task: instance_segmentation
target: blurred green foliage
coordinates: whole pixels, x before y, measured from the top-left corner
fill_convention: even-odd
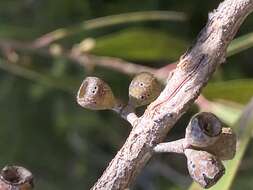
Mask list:
[[[5,61],[4,55],[1,53],[0,66],[0,148],[1,152],[0,163],[1,168],[7,164],[19,164],[30,169],[36,177],[35,186],[39,190],[51,189],[55,190],[80,189],[88,189],[96,180],[124,142],[130,130],[127,123],[110,111],[104,111],[96,112],[82,109],[75,101],[75,95],[80,84],[84,77],[88,75],[95,75],[101,77],[111,85],[116,95],[126,100],[130,78],[117,72],[99,68],[88,70],[63,58],[53,58],[36,55],[30,52],[19,52],[19,65],[11,65]],[[86,20],[109,15],[136,11],[159,10],[166,10],[181,11],[188,15],[188,20],[183,22],[169,21],[158,21],[127,23],[99,28],[87,31],[83,30],[76,34],[57,41],[64,46],[70,47],[88,37],[96,39],[96,46],[91,52],[98,55],[113,56],[153,67],[160,67],[176,60],[189,46],[205,23],[209,11],[216,7],[220,1],[187,1],[163,0],[127,1],[113,0],[108,1],[98,0],[0,0],[0,39],[15,39],[27,41],[31,41],[44,34],[59,28],[74,26]],[[225,64],[220,67],[204,91],[204,95],[211,100],[224,99],[236,102],[245,105],[253,94],[253,79],[252,48],[245,50],[240,45],[243,41],[250,42],[249,38],[238,41],[236,46],[245,51],[233,51]],[[183,185],[165,175],[153,172],[147,168],[138,179],[134,189],[139,190],[153,190],[184,189]],[[253,176],[253,165],[251,161],[253,154],[253,147],[251,142],[232,187],[233,190],[241,187],[248,189],[252,186]],[[169,166],[176,170],[183,176],[188,176],[184,158],[163,155],[158,157],[155,161]],[[178,138],[183,136],[185,127],[190,117],[197,110],[193,108],[181,119],[176,127],[170,133],[169,140]],[[241,36],[252,32],[253,20],[252,15],[246,21],[237,35]]]
[[[203,91],[203,95],[204,93],[205,97],[211,100],[219,98],[220,99],[228,100],[236,102],[241,104],[245,104],[248,103],[252,96],[253,90],[253,80],[251,79],[237,79],[235,80],[221,81],[213,83],[208,84],[206,88]]]
[[[146,28],[129,28],[124,30],[124,29],[119,32],[111,34],[97,38],[96,46],[92,52],[98,55],[106,55],[110,56],[123,58],[129,60],[139,60],[141,61],[146,60],[151,61],[172,60],[176,60],[184,51],[188,47],[188,43],[181,39],[174,36],[170,36],[168,33],[162,32],[158,30]],[[171,44],[175,44],[172,47]]]

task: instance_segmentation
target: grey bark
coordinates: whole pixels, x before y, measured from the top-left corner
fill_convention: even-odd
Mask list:
[[[153,155],[153,147],[164,140],[169,131],[180,117],[189,107],[199,95],[201,90],[206,84],[214,71],[220,64],[225,61],[226,51],[228,45],[235,35],[246,16],[252,12],[253,8],[253,0],[225,0],[219,7],[210,14],[206,25],[200,33],[193,47],[186,52],[180,59],[177,67],[171,75],[165,88],[158,98],[152,103],[148,107],[138,123],[134,126],[122,148],[120,149],[103,174],[92,188],[94,190],[123,190],[132,185],[139,173]]]

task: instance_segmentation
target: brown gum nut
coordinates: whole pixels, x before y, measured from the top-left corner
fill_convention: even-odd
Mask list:
[[[95,110],[113,109],[116,105],[116,100],[111,89],[109,85],[102,80],[96,77],[87,77],[82,83],[78,91],[77,96],[77,100],[78,104],[85,108]]]
[[[222,124],[218,118],[213,114],[208,112],[200,112],[192,117],[186,129],[186,132],[185,137],[188,144],[200,148],[209,146],[213,144],[219,139],[222,129]]]
[[[19,166],[6,166],[1,170],[0,181],[0,190],[31,190],[33,187],[33,176],[31,173],[31,172],[24,168]]]
[[[135,107],[137,107],[149,104],[150,103],[157,98],[161,91],[161,85],[158,81],[154,76],[153,74],[147,72],[143,72],[136,75],[131,82],[129,86],[129,104]]]
[[[215,156],[205,151],[189,149],[186,149],[185,152],[187,159],[188,170],[190,175],[195,182],[196,182],[204,188],[208,188],[212,186],[222,177],[225,172],[225,169],[220,159],[219,159]]]
[[[211,146],[206,148],[206,151],[210,152],[214,154],[222,160],[230,160],[234,158],[236,151],[236,144],[237,140],[236,135],[232,130],[231,128],[222,128],[222,133],[219,139],[212,145]]]

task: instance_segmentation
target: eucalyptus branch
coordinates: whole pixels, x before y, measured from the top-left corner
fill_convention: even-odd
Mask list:
[[[11,51],[26,51],[35,53],[40,55],[57,58],[58,57],[63,57],[88,69],[92,68],[96,66],[109,69],[114,70],[127,75],[135,75],[141,72],[148,72],[153,73],[161,82],[165,83],[168,76],[176,67],[177,62],[172,63],[158,69],[142,65],[137,64],[118,58],[103,56],[99,56],[93,55],[87,52],[85,53],[81,52],[78,48],[74,48],[71,50],[66,49],[62,46],[58,44],[52,44],[52,46],[47,47],[43,48],[39,48],[36,44],[38,42],[24,42],[15,40],[5,39],[0,39],[0,47],[5,54]],[[227,51],[227,56],[231,56],[241,51],[252,47],[252,34],[250,33],[233,40]],[[11,52],[10,56],[7,54],[7,58],[11,61],[15,60],[16,63],[19,55],[15,52]],[[202,108],[202,101],[197,101],[196,103]],[[47,34],[43,35],[47,37]]]
[[[119,106],[113,109],[116,113],[118,113],[121,117],[127,121],[134,127],[137,123],[139,118],[138,117],[135,112],[135,110],[133,106],[128,104],[126,106],[122,105]]]
[[[227,48],[244,20],[253,10],[253,0],[225,0],[214,12],[210,14],[206,25],[199,35],[193,47],[186,52],[179,60],[177,66],[169,77],[165,88],[154,102],[149,105],[142,116],[139,118],[134,114],[134,110],[127,107],[121,111],[122,115],[126,119],[134,126],[125,143],[99,179],[91,189],[119,190],[123,190],[130,187],[134,182],[137,176],[153,155],[156,149],[159,153],[159,147],[166,137],[167,134],[184,112],[189,108],[199,95],[202,88],[204,87],[215,70],[221,63],[225,61]],[[204,135],[200,136],[202,138],[193,138],[195,133],[190,133],[195,130],[206,129],[206,133],[201,133],[202,135],[210,132],[208,123],[201,128],[195,127],[186,132],[185,140],[191,145],[191,148],[186,148],[182,146],[188,162],[188,167],[191,177],[204,187],[209,187],[215,183],[224,173],[224,167],[221,161],[222,154],[218,154],[216,149],[210,150],[206,150],[201,146],[204,141],[209,148],[215,143],[219,142],[217,137],[216,130],[213,131],[216,135],[209,137]],[[38,48],[38,42],[26,44],[14,41],[0,41],[1,48],[11,48],[22,51],[26,50],[53,57],[64,57],[88,68],[97,65],[102,67],[115,69],[123,73],[135,74],[146,69],[152,73],[158,71],[144,66],[137,66],[119,59],[103,57],[99,57],[85,53],[80,54],[76,51],[66,50],[60,46],[57,52],[53,51],[50,47],[46,48]],[[114,109],[118,106],[115,98],[107,84],[102,81],[95,79],[90,84],[89,82],[79,89],[78,98],[80,105],[93,109]],[[158,95],[152,96],[151,92],[157,92],[153,90],[144,93],[146,97],[140,96],[134,104],[137,105],[142,105],[144,100]],[[205,160],[209,162],[203,168],[198,160]],[[128,71],[124,70],[123,64],[130,65]],[[140,93],[139,91],[134,91],[130,98]],[[175,151],[171,147],[167,146],[167,151]],[[230,141],[226,146],[235,141]],[[171,146],[172,142],[166,144]],[[195,123],[192,119],[190,123]],[[100,92],[101,88],[103,93]]]
[[[169,131],[180,117],[194,101],[198,97],[200,90],[204,87],[215,70],[221,63],[225,61],[226,51],[228,45],[234,37],[240,26],[244,20],[253,10],[253,0],[225,0],[214,12],[209,14],[208,22],[204,28],[200,33],[193,47],[186,52],[181,58],[177,66],[169,80],[165,88],[157,99],[152,103],[148,107],[138,123],[132,130],[128,138],[123,146],[119,151],[92,189],[121,190],[125,189],[132,185],[137,176],[153,154],[153,148],[164,140]],[[211,154],[204,151],[199,151],[190,149],[187,152],[187,157],[190,165],[189,170],[192,177],[196,175],[201,176],[195,179],[204,187],[209,187],[214,183],[207,183],[205,176],[209,176],[213,179],[220,178],[223,173],[224,168],[219,159]],[[193,169],[196,163],[203,159],[208,160],[208,164],[198,170]],[[208,170],[209,165],[215,168],[213,170]],[[194,171],[201,171],[199,174]]]
[[[82,53],[76,50],[77,49],[69,50],[65,49],[62,46],[58,45],[57,52],[52,48],[49,47],[45,48],[37,48],[35,44],[32,42],[23,42],[15,40],[0,39],[0,48],[4,51],[7,49],[14,49],[12,50],[27,52],[25,51],[31,52],[44,56],[56,58],[61,57],[61,58],[65,58],[84,67],[88,69],[97,66],[104,68],[106,68],[120,72],[124,74],[130,75],[134,75],[139,73],[145,71],[152,73],[154,73],[157,69],[129,62],[118,58],[102,56],[98,56],[87,53]],[[167,72],[169,72],[167,68]]]

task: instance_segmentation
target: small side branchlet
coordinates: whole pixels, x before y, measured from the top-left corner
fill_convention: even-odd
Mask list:
[[[231,128],[222,128],[222,124],[220,120],[213,114],[208,112],[202,112],[193,116],[188,125],[186,131],[185,138],[170,142],[165,143],[161,143],[154,147],[154,152],[159,153],[171,152],[183,154],[187,157],[187,164],[190,176],[192,177],[192,179],[204,188],[208,188],[212,186],[222,177],[225,172],[225,169],[222,163],[222,160],[228,160],[232,159],[235,155],[236,149],[236,136]]]

